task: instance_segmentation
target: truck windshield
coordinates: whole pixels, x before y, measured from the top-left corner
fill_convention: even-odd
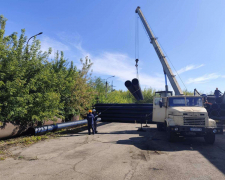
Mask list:
[[[172,98],[169,98],[169,106],[175,107],[178,106],[194,106],[201,107],[203,106],[202,99],[201,97],[176,97]]]

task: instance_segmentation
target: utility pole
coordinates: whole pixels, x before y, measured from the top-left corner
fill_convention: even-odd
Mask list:
[[[28,50],[28,46],[29,40],[36,36],[43,34],[43,32],[41,32],[35,35],[30,37],[27,42],[27,53],[29,53]]]
[[[107,99],[107,86],[108,84],[107,79],[114,77],[116,76],[111,76],[107,78],[106,81],[106,92],[105,96]]]
[[[111,88],[111,92],[112,92],[116,89],[112,89],[117,86],[113,86],[113,82],[112,80]]]
[[[106,99],[107,97],[107,84],[108,84],[106,79],[106,93],[105,91],[106,95]]]
[[[113,90],[113,82],[112,80],[111,89],[111,93]]]

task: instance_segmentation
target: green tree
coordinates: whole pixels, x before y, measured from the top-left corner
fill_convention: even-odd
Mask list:
[[[78,73],[73,74],[73,78],[74,80],[70,90],[70,94],[67,98],[67,102],[65,108],[67,112],[67,116],[69,119],[74,115],[80,115],[83,117],[87,114],[87,110],[91,108],[95,102],[96,93],[94,90],[94,85],[92,81],[91,80],[91,74],[90,69],[93,64],[90,59],[89,60],[87,56],[83,62],[82,58],[80,61],[82,64],[82,69],[78,71]]]
[[[52,64],[48,61],[48,57],[51,51],[42,53],[40,50],[40,41],[34,39],[30,47],[26,46],[25,30],[23,29],[18,40],[17,33],[15,33],[8,36],[4,36],[5,31],[6,19],[2,16],[0,16],[0,23],[1,27],[0,32],[0,119],[4,122],[9,122],[22,124],[33,123],[37,121],[44,121],[48,119],[54,120],[55,116],[61,117],[59,110],[63,105],[60,101],[60,94],[55,90],[56,80],[57,82],[56,75],[51,71]]]
[[[186,95],[194,95],[194,91],[183,90],[183,94]]]

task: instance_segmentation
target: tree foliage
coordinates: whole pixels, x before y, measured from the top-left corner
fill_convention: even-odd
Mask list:
[[[72,116],[76,115],[85,116],[88,109],[92,108],[96,102],[103,103],[152,103],[155,92],[155,90],[151,88],[145,89],[142,91],[144,98],[144,100],[137,102],[129,91],[116,90],[112,90],[109,85],[106,90],[105,81],[99,77],[92,78],[91,68],[93,64],[88,57],[80,61],[82,65],[80,69],[73,65],[73,61],[69,62],[64,58],[63,52],[56,52],[54,59],[52,61],[49,57],[52,52],[51,48],[46,52],[41,52],[41,42],[34,37],[30,45],[27,45],[27,38],[25,35],[25,30],[22,28],[20,35],[15,32],[7,36],[5,34],[6,19],[2,16],[0,16],[0,121],[21,124],[37,124],[37,121],[41,123],[48,120],[56,120],[56,118],[60,118],[70,120]],[[192,94],[192,92],[185,91],[185,94]]]
[[[151,103],[153,102],[153,98],[155,94],[155,90],[151,88],[146,88],[142,91],[144,98],[145,99],[141,101],[137,101],[129,91],[116,90],[112,90],[109,86],[106,91],[106,88],[105,81],[98,77],[93,80],[94,88],[97,93],[98,101],[98,102],[103,103]],[[107,97],[106,95],[107,92]]]
[[[86,58],[84,63],[81,59],[83,69],[79,70],[72,63],[68,69],[67,62],[64,58],[63,52],[57,52],[55,56],[54,60],[50,61],[49,56],[51,53],[51,49],[47,52],[43,52],[40,50],[41,46],[40,41],[34,38],[30,46],[26,46],[27,37],[25,37],[25,30],[23,29],[19,38],[16,32],[8,36],[4,36],[5,32],[6,19],[1,15],[0,20],[1,29],[0,30],[0,117],[1,121],[23,124],[41,122],[48,120],[55,120],[56,117],[63,118],[69,118],[76,114],[84,114],[86,109],[91,107],[93,103],[94,95],[93,89],[88,82],[90,77],[89,73],[92,63]]]

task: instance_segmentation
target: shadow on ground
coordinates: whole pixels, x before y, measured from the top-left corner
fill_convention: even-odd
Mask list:
[[[144,128],[145,132],[135,130],[125,131],[117,131],[109,133],[98,133],[101,134],[137,134],[140,136],[136,137],[132,137],[126,140],[118,140],[116,143],[118,144],[133,145],[142,150],[149,150],[157,152],[162,151],[175,151],[173,152],[180,151],[197,151],[200,153],[210,162],[218,169],[223,173],[225,174],[225,143],[224,134],[216,135],[216,141],[214,145],[212,145],[206,144],[203,137],[178,138],[175,142],[172,143],[167,141],[166,134],[165,132],[158,132],[156,128]]]

